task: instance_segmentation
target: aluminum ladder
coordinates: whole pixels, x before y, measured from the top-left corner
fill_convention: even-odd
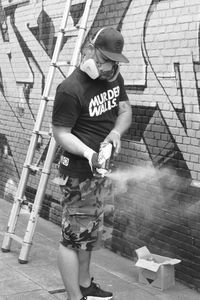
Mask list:
[[[17,190],[11,211],[8,222],[7,231],[4,236],[3,242],[1,248],[2,252],[9,252],[11,247],[12,240],[18,241],[21,245],[21,249],[18,261],[23,264],[27,263],[37,222],[39,215],[39,211],[46,189],[51,168],[56,151],[57,145],[55,140],[50,132],[42,132],[41,129],[44,116],[48,101],[51,100],[49,95],[56,69],[64,65],[68,65],[70,63],[58,61],[64,37],[67,32],[67,23],[72,3],[72,0],[67,0],[65,6],[61,22],[60,29],[58,33],[54,50],[47,77],[46,82],[40,103],[30,142],[20,178]],[[24,199],[24,195],[28,179],[30,172],[37,171],[37,167],[33,163],[34,154],[37,146],[38,140],[44,134],[50,135],[50,141],[45,161],[41,173],[37,190],[24,237],[24,239],[16,235],[15,231],[20,212]],[[69,76],[73,70],[77,67],[82,44],[84,40],[87,27],[87,22],[92,4],[92,0],[86,0],[82,16],[77,27],[77,34],[75,46],[67,76]]]

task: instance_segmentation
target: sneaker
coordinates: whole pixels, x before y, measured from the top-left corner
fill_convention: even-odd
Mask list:
[[[84,297],[89,297],[86,299],[91,300],[111,300],[113,298],[113,294],[110,292],[102,290],[99,285],[93,282],[94,277],[93,279],[92,277],[90,286],[86,288],[81,286],[80,287],[81,292]]]

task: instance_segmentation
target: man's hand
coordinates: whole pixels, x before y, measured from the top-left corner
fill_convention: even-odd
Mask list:
[[[97,153],[93,150],[89,148],[87,149],[85,150],[87,151],[85,151],[83,156],[88,159],[89,164],[92,171],[93,171],[97,168],[100,168],[101,166],[101,164],[99,164],[98,159],[98,153]]]
[[[91,169],[94,170],[98,168],[101,168],[101,165],[98,161],[98,153],[94,152],[92,156],[91,163]]]
[[[132,120],[132,111],[131,106],[129,101],[120,101],[119,104],[118,114],[114,127],[108,135],[105,140],[107,142],[108,142],[112,143],[115,150],[114,156],[115,154],[115,156],[120,152],[121,148],[121,137],[124,132],[130,127]]]
[[[120,133],[116,132],[118,131],[112,130],[105,139],[104,142],[107,142],[112,143],[115,150],[114,152],[114,156],[117,156],[121,149],[121,141],[120,137],[121,139]]]

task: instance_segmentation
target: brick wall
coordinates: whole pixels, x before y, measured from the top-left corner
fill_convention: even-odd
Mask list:
[[[182,263],[176,266],[176,274],[178,278],[199,289],[200,285],[200,254],[199,250],[200,242],[200,201],[199,197],[200,165],[200,110],[199,81],[200,77],[199,14],[200,5],[198,0],[174,0],[152,1],[148,0],[122,1],[118,0],[106,1],[93,0],[86,37],[102,26],[111,25],[121,30],[125,40],[124,52],[131,62],[127,65],[122,65],[121,70],[132,106],[133,114],[132,126],[123,137],[122,150],[116,162],[125,178],[119,190],[115,190],[112,213],[106,214],[106,223],[113,222],[113,229],[106,244],[112,250],[133,259],[135,258],[135,249],[146,244],[152,252],[182,259]],[[2,0],[0,4],[0,164],[0,196],[11,201],[16,191],[37,113],[60,23],[65,1],[53,1]],[[52,182],[56,172],[55,160],[40,214],[47,219],[60,225],[61,211],[59,203],[60,191]],[[25,195],[28,202],[33,202],[39,180],[39,174],[30,174]],[[68,26],[71,28],[78,23],[84,3],[78,0],[73,2]],[[66,36],[60,58],[70,59],[75,38]],[[43,137],[38,145],[34,161],[44,157],[49,139]],[[48,130],[51,117],[52,104],[50,100],[44,120],[44,129]],[[53,97],[57,85],[63,78],[60,72],[56,72],[51,92]],[[67,68],[62,70],[67,73]]]

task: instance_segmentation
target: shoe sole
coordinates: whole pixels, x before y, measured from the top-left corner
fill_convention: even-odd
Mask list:
[[[101,297],[87,296],[87,300],[112,300],[113,298],[113,296],[109,297]]]

